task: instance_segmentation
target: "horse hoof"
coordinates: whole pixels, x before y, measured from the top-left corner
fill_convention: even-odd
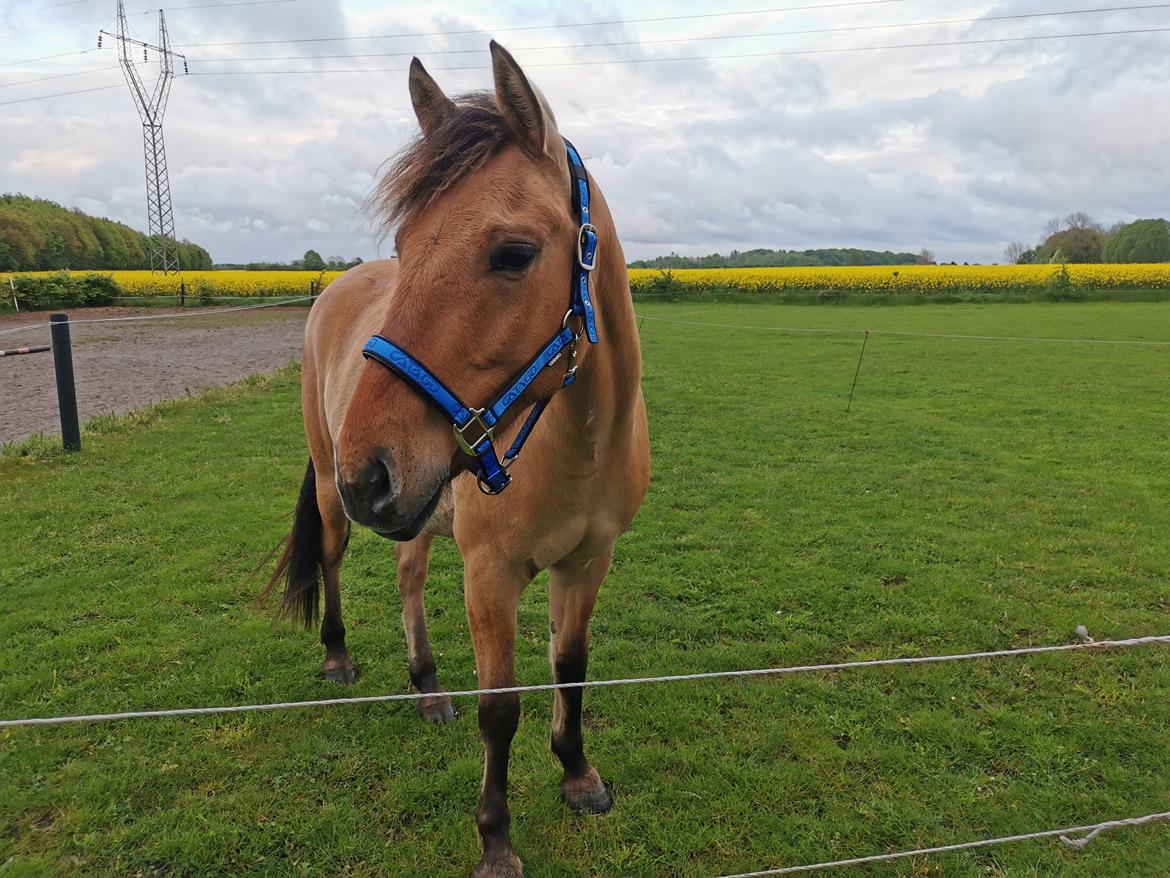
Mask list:
[[[518,857],[511,850],[504,853],[488,856],[486,853],[473,873],[473,878],[523,878],[523,866]]]
[[[336,661],[326,660],[321,669],[321,676],[327,680],[348,685],[353,684],[357,678],[356,668],[349,659]]]
[[[457,715],[455,710],[448,696],[443,695],[431,698],[421,699],[419,703],[419,711],[424,720],[434,724],[445,724],[454,721]]]
[[[608,812],[614,804],[611,788],[600,780],[595,771],[590,770],[591,777],[563,781],[561,785],[562,796],[567,805],[579,814],[600,814]]]

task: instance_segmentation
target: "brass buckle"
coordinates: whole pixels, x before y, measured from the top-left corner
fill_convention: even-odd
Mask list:
[[[494,441],[493,428],[488,426],[482,419],[485,409],[470,408],[471,419],[464,426],[453,425],[453,431],[456,441],[465,453],[474,457],[479,456],[475,448],[485,440]],[[476,424],[481,435],[471,443],[467,440],[465,433]]]

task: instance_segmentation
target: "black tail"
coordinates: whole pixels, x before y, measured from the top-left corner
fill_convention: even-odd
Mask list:
[[[261,595],[262,599],[271,595],[279,581],[284,579],[284,592],[282,604],[282,614],[301,619],[306,627],[313,627],[319,615],[319,598],[323,552],[323,525],[316,497],[316,477],[313,463],[310,459],[295,510],[292,530],[284,542],[280,558],[273,573]]]

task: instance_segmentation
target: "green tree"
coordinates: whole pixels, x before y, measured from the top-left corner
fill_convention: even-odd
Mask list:
[[[130,264],[130,253],[125,241],[114,224],[94,220],[93,230],[98,242],[101,253],[101,261],[94,267],[102,267],[112,269],[127,269]]]
[[[181,269],[186,271],[203,270],[209,270],[213,268],[212,260],[208,252],[204,248],[185,240],[178,244],[178,253]]]
[[[139,269],[150,268],[148,237],[120,223],[89,216],[77,210],[69,210],[53,202],[17,194],[0,195],[0,238],[6,251],[3,258],[6,270],[25,271],[62,268],[81,269]],[[192,267],[210,267],[211,261],[204,250],[196,247],[189,254]]]
[[[65,239],[57,229],[51,229],[45,236],[45,243],[40,253],[39,267],[43,270],[65,269],[68,265]]]
[[[1100,263],[1102,259],[1102,250],[1105,240],[1104,234],[1096,228],[1069,228],[1050,236],[1036,249],[1039,262],[1080,264],[1087,263]]]
[[[304,254],[303,261],[303,269],[313,271],[322,271],[326,270],[326,264],[324,260],[318,252],[310,249]]]
[[[26,271],[37,270],[39,253],[45,242],[44,235],[33,220],[23,214],[15,212],[0,212],[0,240],[4,240],[11,254],[10,258],[15,270]]]
[[[1109,239],[1103,249],[1103,260],[1108,263],[1153,263],[1170,262],[1170,221],[1163,219],[1139,220],[1120,227]]]

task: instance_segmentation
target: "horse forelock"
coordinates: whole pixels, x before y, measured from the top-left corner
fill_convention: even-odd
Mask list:
[[[419,134],[391,163],[379,181],[369,204],[383,238],[460,180],[484,165],[514,138],[496,103],[495,96],[489,92],[473,92],[454,98],[454,107],[439,127],[427,135]]]

